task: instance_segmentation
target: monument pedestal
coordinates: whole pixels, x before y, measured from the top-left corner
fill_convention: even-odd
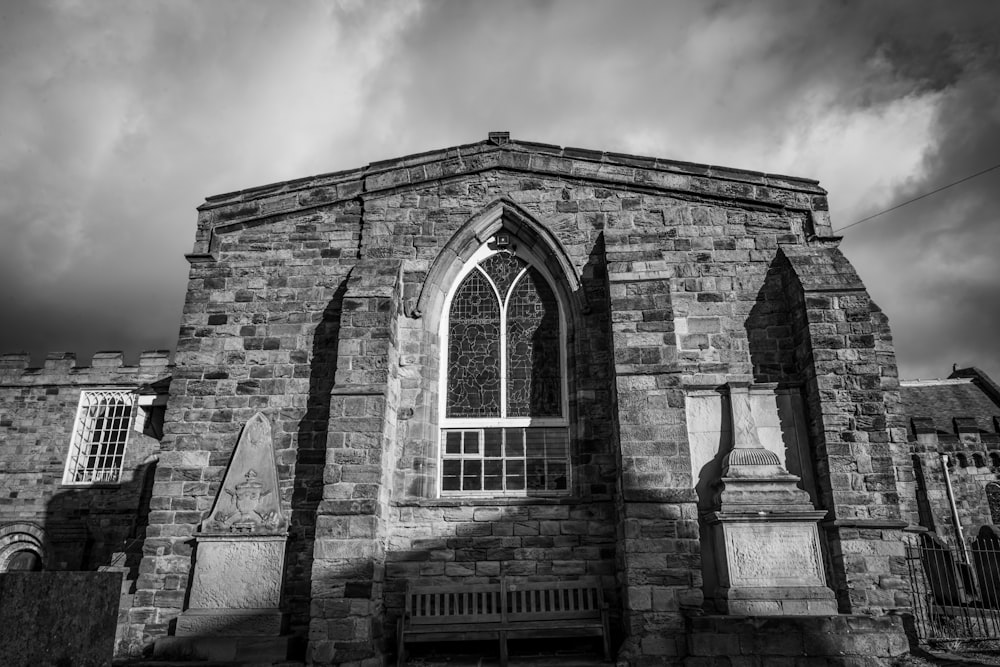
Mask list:
[[[730,402],[733,415],[734,447],[723,459],[723,477],[718,483],[717,510],[704,516],[713,544],[717,587],[712,596],[719,612],[736,615],[825,615],[838,614],[834,592],[827,587],[817,523],[828,513],[814,509],[807,493],[798,487],[799,479],[785,470],[776,454],[761,445],[751,411],[748,390],[745,385],[730,383]]]
[[[817,522],[826,512],[805,511],[785,514],[771,513],[716,512],[707,516],[713,532],[719,586],[714,597],[719,612],[737,615],[837,615],[837,605],[833,591],[826,586],[818,535]]]

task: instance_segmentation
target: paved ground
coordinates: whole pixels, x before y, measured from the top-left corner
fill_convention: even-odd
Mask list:
[[[1000,666],[1000,650],[970,646],[959,652],[937,649],[917,651],[896,661],[892,667],[955,667]],[[615,663],[591,654],[572,654],[564,652],[511,655],[508,667],[613,667]],[[483,657],[475,654],[419,653],[419,648],[407,663],[408,667],[499,667],[499,659],[495,656]],[[235,663],[217,662],[172,662],[141,660],[114,662],[117,667],[236,667]],[[268,664],[254,665],[240,663],[240,667],[304,667],[304,663],[286,662],[276,666]]]
[[[896,667],[957,667],[996,666],[1000,665],[1000,651],[971,648],[961,653],[935,649],[915,651],[897,661]]]

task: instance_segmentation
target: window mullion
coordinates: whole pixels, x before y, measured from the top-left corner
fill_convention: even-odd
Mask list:
[[[499,301],[500,307],[499,311],[500,315],[500,381],[500,399],[501,419],[507,419],[507,319],[507,305],[503,295],[499,295]]]

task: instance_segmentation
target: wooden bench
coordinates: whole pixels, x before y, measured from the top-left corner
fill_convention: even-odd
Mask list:
[[[397,666],[402,667],[405,663],[406,643],[487,640],[496,640],[499,644],[501,666],[506,667],[508,658],[507,641],[513,639],[601,636],[605,660],[610,658],[610,650],[607,609],[599,579],[593,578],[556,582],[511,583],[502,578],[497,584],[418,586],[408,582],[405,600],[405,610],[398,623],[397,650]]]

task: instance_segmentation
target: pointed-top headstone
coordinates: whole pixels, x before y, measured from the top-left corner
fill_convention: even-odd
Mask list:
[[[287,523],[281,510],[270,425],[267,419],[259,411],[244,426],[212,511],[202,526],[202,534],[225,534],[280,535],[286,533]]]

